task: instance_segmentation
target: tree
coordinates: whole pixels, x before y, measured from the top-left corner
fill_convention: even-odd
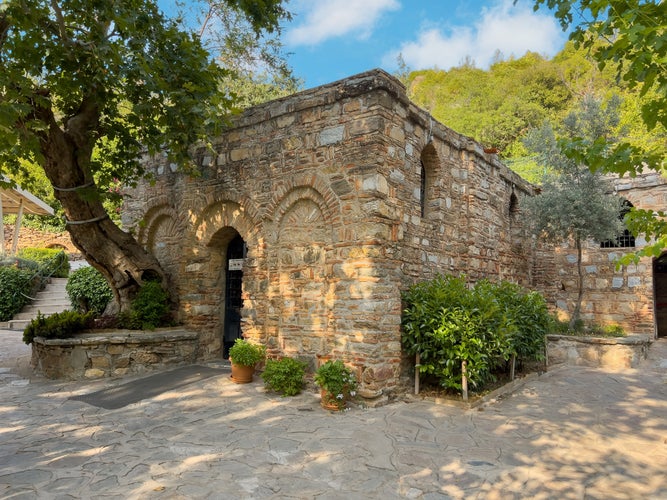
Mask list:
[[[165,288],[169,279],[155,258],[144,250],[133,237],[113,223],[104,209],[101,196],[117,178],[130,185],[146,174],[139,160],[141,153],[155,154],[164,152],[186,172],[194,172],[195,168],[189,160],[190,146],[218,132],[234,103],[218,86],[228,71],[212,61],[198,37],[179,28],[177,22],[163,17],[153,0],[111,0],[104,2],[85,0],[9,0],[0,4],[0,167],[12,174],[20,173],[23,160],[36,162],[42,167],[63,209],[72,241],[91,264],[101,272],[112,286],[120,310],[127,310],[134,295],[147,279],[160,278]],[[226,4],[247,17],[256,36],[277,29],[280,20],[287,15],[280,0],[226,0]]]
[[[302,81],[294,77],[283,53],[283,46],[280,40],[280,29],[278,25],[272,33],[257,37],[249,18],[225,1],[215,0],[199,0],[190,2],[191,9],[199,10],[197,31],[205,46],[215,57],[219,64],[228,70],[223,82],[224,90],[234,97],[235,105],[244,108],[295,93],[302,87]],[[280,16],[284,19],[290,19],[291,15],[283,10]]]
[[[611,193],[610,185],[600,173],[589,170],[586,165],[573,160],[565,149],[568,137],[579,136],[595,138],[606,137],[614,125],[618,102],[615,98],[603,108],[601,100],[589,95],[583,101],[579,112],[570,114],[564,121],[561,133],[567,140],[559,140],[552,126],[548,124],[529,133],[526,139],[527,147],[538,154],[541,161],[551,172],[545,177],[540,194],[526,200],[526,212],[529,222],[540,237],[551,242],[573,241],[577,252],[576,262],[578,282],[577,297],[574,310],[570,318],[570,329],[579,320],[584,291],[584,276],[582,260],[582,245],[589,237],[602,242],[614,238],[624,229],[619,217],[622,207],[622,199]]]
[[[621,2],[606,0],[535,0],[536,11],[542,4],[552,9],[564,30],[574,26],[570,36],[576,46],[588,49],[600,68],[610,65],[615,66],[617,77],[631,88],[638,88],[642,97],[641,118],[648,132],[660,127],[663,138],[667,132],[667,38],[667,2],[660,0],[628,0]],[[568,155],[588,165],[591,169],[614,173],[635,175],[647,168],[662,172],[667,154],[667,139],[648,147],[629,142],[620,142],[611,148],[603,138],[592,142],[576,138],[568,148]],[[654,241],[633,255],[625,257],[622,262],[636,261],[642,255],[659,256],[667,245],[667,226],[661,223],[667,216],[665,212],[653,213],[632,208],[628,218],[631,229],[635,235],[642,233]]]

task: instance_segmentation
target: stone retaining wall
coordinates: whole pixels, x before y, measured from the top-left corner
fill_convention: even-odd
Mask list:
[[[112,331],[101,333],[82,334],[72,338],[62,339],[47,339],[37,336],[32,343],[32,365],[36,372],[50,379],[94,379],[106,377],[118,377],[130,374],[139,374],[175,365],[194,363],[197,357],[198,345],[198,333],[180,329],[169,329],[149,332],[137,331]]]
[[[647,335],[637,335],[621,338],[578,337],[559,335],[547,335],[547,342],[548,364],[553,365],[562,363],[585,366],[610,368],[615,369],[636,367],[640,361],[646,358],[652,339]]]

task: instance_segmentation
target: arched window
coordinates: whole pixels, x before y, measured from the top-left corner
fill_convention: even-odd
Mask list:
[[[422,219],[425,215],[426,209],[426,170],[423,161],[420,160],[421,171],[420,178],[420,211]]]
[[[432,143],[428,143],[424,148],[420,156],[420,182],[419,191],[420,213],[422,218],[430,218],[431,214],[433,202],[435,196],[434,187],[434,179],[439,169],[439,161],[437,153]]]
[[[628,229],[624,229],[614,240],[608,240],[601,242],[601,248],[630,248],[635,247],[635,237],[630,233]],[[619,216],[619,220],[623,221],[625,216],[633,206],[628,200],[624,200]]]
[[[518,214],[519,210],[519,205],[518,198],[514,192],[513,190],[510,197],[509,210],[510,219],[512,219]]]

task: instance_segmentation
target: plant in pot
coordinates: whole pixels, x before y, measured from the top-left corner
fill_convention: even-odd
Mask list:
[[[247,383],[252,382],[256,364],[264,359],[266,351],[265,347],[261,345],[252,343],[244,339],[238,338],[229,351],[229,356],[232,370],[231,377],[234,382],[239,383]]]
[[[321,405],[326,409],[335,410],[339,411],[345,409],[349,400],[356,395],[357,380],[351,369],[346,366],[341,360],[330,360],[322,364],[315,372],[314,377],[315,383],[321,388]]]

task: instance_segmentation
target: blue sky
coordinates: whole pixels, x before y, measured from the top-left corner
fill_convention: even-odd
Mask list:
[[[397,70],[397,58],[400,54],[410,69],[449,68],[459,65],[467,56],[475,61],[477,67],[486,68],[498,50],[506,57],[521,57],[528,49],[551,57],[564,46],[566,37],[551,14],[544,10],[533,12],[531,0],[497,0],[484,1],[476,0],[290,0],[285,5],[294,16],[293,21],[283,26],[283,42],[295,75],[303,80],[305,89],[327,83],[361,72],[378,67],[391,72]],[[173,5],[174,0],[158,0],[161,6]]]
[[[513,56],[520,57],[528,50],[552,56],[564,46],[566,37],[551,14],[544,10],[533,12],[531,0],[518,0],[515,6],[512,0],[292,0],[286,5],[294,15],[293,21],[285,26],[282,39],[288,52],[292,53],[289,59],[296,75],[304,79],[306,88],[330,82],[378,66],[392,73],[397,67],[396,60],[400,53],[410,69],[440,68],[447,69],[458,65],[468,56],[473,59],[478,67],[487,68],[498,49],[505,57]]]

